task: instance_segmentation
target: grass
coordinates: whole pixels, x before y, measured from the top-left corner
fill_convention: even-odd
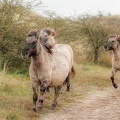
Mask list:
[[[61,91],[62,92],[58,100],[58,105],[55,111],[50,110],[50,105],[54,95],[53,93],[53,89],[51,87],[50,92],[51,93],[46,93],[44,104],[44,108],[43,109],[36,112],[36,113],[32,111],[32,93],[31,84],[29,78],[23,75],[5,74],[0,73],[0,120],[32,120],[41,119],[41,116],[43,116],[49,113],[56,112],[65,108],[70,107],[78,100],[83,100],[85,97],[89,92],[93,92],[97,90],[101,90],[107,87],[112,87],[110,79],[111,70],[112,69],[105,66],[96,65],[94,64],[89,63],[87,64],[75,64],[76,71],[76,75],[74,79],[72,80],[71,81],[71,92],[69,93],[65,92],[66,86],[63,87]],[[120,82],[119,79],[120,75],[118,73],[115,77],[116,84]]]

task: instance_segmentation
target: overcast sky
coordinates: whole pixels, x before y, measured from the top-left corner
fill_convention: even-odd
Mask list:
[[[44,11],[42,10],[47,10],[54,11],[59,14],[65,16],[73,16],[75,14],[79,15],[80,14],[88,13],[91,14],[95,14],[99,12],[97,11],[100,11],[104,13],[111,13],[113,15],[120,14],[120,0],[41,0],[42,2],[42,8],[40,8],[39,12]]]

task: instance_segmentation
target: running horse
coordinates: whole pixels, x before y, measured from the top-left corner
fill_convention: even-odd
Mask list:
[[[67,91],[71,90],[70,89],[70,79],[74,77],[75,73],[75,70],[73,66],[73,52],[72,48],[68,45],[64,44],[57,44],[55,48],[54,49],[54,54],[52,55],[49,53],[41,42],[40,38],[50,39],[49,38],[47,35],[49,34],[45,32],[44,34],[46,34],[45,37],[40,35],[40,32],[37,30],[30,30],[27,36],[25,45],[21,53],[23,58],[26,58],[24,59],[31,57],[31,61],[29,69],[29,74],[31,81],[33,92],[33,111],[36,111],[37,107],[40,108],[44,107],[43,106],[44,96],[46,91],[48,87],[54,87],[55,93],[55,94],[51,107],[51,109],[54,109],[56,107],[57,103],[57,98],[59,97],[60,91],[60,90],[65,83],[67,84]],[[38,99],[38,88],[40,85],[40,97],[38,103],[39,104],[36,104]],[[43,36],[43,33],[42,34]]]

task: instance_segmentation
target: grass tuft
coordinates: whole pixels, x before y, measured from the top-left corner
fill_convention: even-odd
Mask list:
[[[18,120],[18,114],[19,114],[15,109],[14,111],[12,110],[13,111],[9,110],[6,115],[6,120]]]

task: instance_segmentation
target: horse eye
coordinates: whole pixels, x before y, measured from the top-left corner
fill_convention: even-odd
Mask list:
[[[114,42],[116,41],[111,41]]]
[[[33,41],[33,45],[34,44],[38,41]]]
[[[45,35],[45,37],[48,37],[48,35]]]

